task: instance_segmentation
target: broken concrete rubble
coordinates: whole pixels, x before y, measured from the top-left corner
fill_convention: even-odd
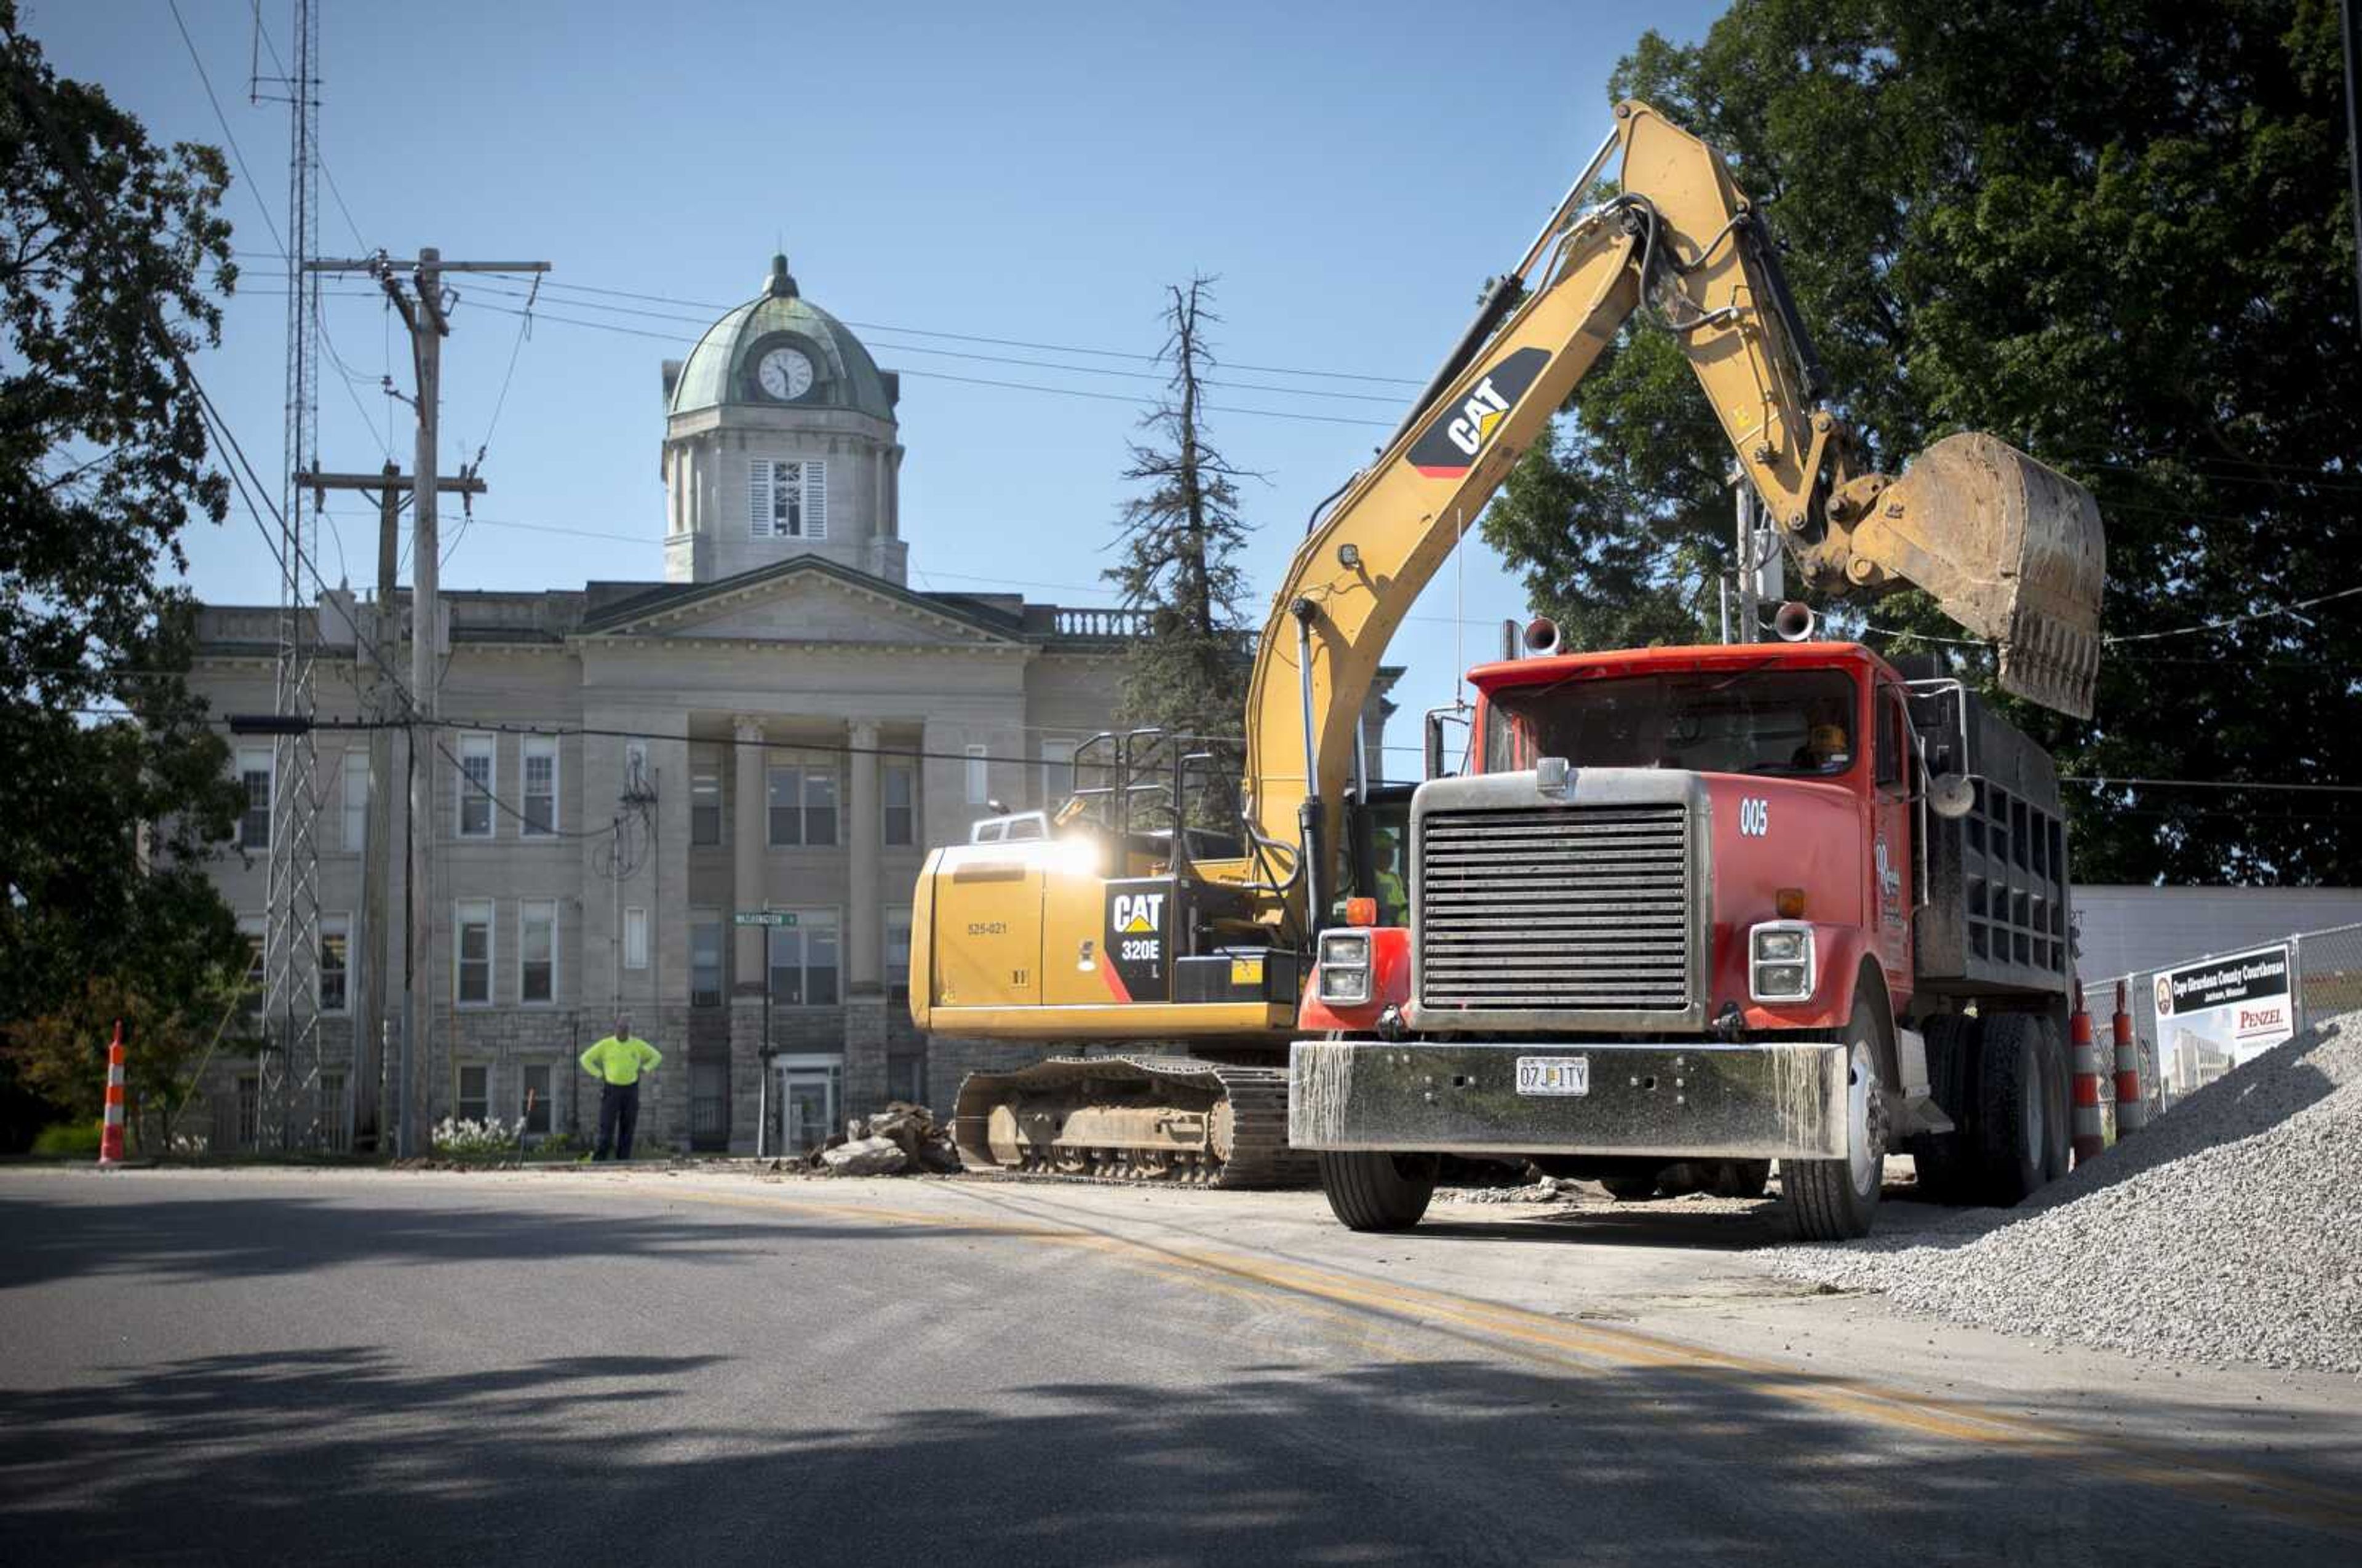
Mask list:
[[[962,1167],[946,1129],[937,1124],[932,1112],[925,1107],[898,1100],[870,1116],[848,1121],[845,1138],[831,1140],[831,1147],[814,1154],[808,1161],[814,1168],[838,1175],[887,1175],[920,1170],[939,1174],[955,1173]],[[888,1149],[896,1156],[889,1161],[882,1152]]]
[[[894,1174],[905,1168],[911,1161],[904,1150],[890,1139],[868,1137],[850,1141],[839,1147],[823,1151],[819,1156],[822,1165],[832,1174],[844,1176],[872,1176]]]

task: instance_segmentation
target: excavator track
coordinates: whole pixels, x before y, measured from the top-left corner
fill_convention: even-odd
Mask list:
[[[1242,1066],[1180,1056],[1101,1055],[1052,1058],[1014,1071],[972,1074],[964,1080],[955,1101],[953,1133],[965,1169],[1025,1177],[1238,1189],[1309,1185],[1318,1176],[1315,1157],[1286,1143],[1287,1074],[1282,1067]]]

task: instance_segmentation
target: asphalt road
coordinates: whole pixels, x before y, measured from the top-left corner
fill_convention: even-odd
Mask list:
[[[1453,1205],[1411,1238],[1355,1238],[1330,1224],[1316,1195],[1157,1194],[960,1182],[784,1182],[708,1176],[17,1172],[0,1176],[0,1551],[6,1562],[799,1562],[854,1557],[928,1563],[1451,1562],[2354,1562],[2362,1552],[2362,1388],[2348,1380],[2153,1366],[1910,1322],[1867,1300],[1800,1297],[1753,1270],[1743,1249],[1769,1234],[1760,1216],[1516,1213]]]

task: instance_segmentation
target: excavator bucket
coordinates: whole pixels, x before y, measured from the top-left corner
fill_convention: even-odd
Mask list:
[[[1936,442],[1879,497],[1850,538],[1855,580],[1863,580],[1864,563],[1931,594],[1948,614],[1972,634],[2000,646],[1999,682],[2005,690],[2081,719],[2092,715],[2100,650],[2100,618],[2104,581],[2104,536],[2095,500],[2083,486],[1987,434],[1966,432]]]

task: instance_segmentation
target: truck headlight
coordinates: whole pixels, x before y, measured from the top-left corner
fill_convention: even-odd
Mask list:
[[[1323,933],[1319,945],[1319,998],[1323,1002],[1348,1005],[1366,1004],[1371,996],[1369,933],[1361,930]]]
[[[1751,999],[1760,1002],[1793,1002],[1811,998],[1816,986],[1815,937],[1811,926],[1802,922],[1769,922],[1753,925],[1749,931],[1749,988]]]

